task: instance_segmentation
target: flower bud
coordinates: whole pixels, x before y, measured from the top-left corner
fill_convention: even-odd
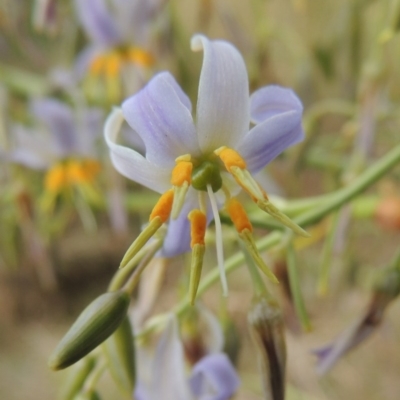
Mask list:
[[[258,348],[264,393],[266,399],[277,400],[283,400],[285,396],[286,347],[284,333],[284,326],[282,314],[277,304],[272,300],[265,297],[256,298],[248,315],[248,319],[250,326],[253,339]]]
[[[65,368],[73,364],[85,356],[110,336],[119,326],[126,315],[130,299],[129,295],[123,291],[116,291],[102,294],[89,305],[80,315],[53,352],[49,359],[48,364],[51,369],[57,370]]]
[[[116,331],[103,343],[102,348],[108,363],[108,367],[113,378],[120,388],[128,394],[133,392],[135,381],[135,351],[133,334],[130,321],[126,316],[123,321]]]

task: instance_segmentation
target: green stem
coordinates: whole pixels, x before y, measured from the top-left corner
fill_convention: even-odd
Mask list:
[[[250,274],[251,278],[253,284],[255,297],[264,297],[270,299],[273,297],[268,290],[260,274],[258,269],[249,253],[245,247],[241,245],[242,252],[243,252],[248,270]]]
[[[287,250],[287,264],[289,279],[290,288],[293,296],[294,305],[296,310],[296,313],[300,320],[302,326],[305,331],[311,331],[311,325],[307,311],[305,306],[303,297],[300,286],[300,280],[298,274],[296,263],[296,258],[294,249],[292,243],[289,243]]]
[[[333,216],[333,218],[330,224],[330,228],[323,247],[322,253],[322,257],[320,265],[319,272],[317,287],[317,291],[320,296],[326,295],[329,289],[329,284],[330,268],[332,264],[333,260],[333,247],[340,218],[340,213],[336,212]]]
[[[363,191],[381,178],[381,177],[398,163],[400,162],[400,145],[398,145],[361,174],[348,186],[341,189],[331,194],[329,200],[324,204],[314,210],[310,210],[294,219],[296,223],[303,226],[308,226],[317,222],[334,210],[339,208],[346,203],[354,198]]]

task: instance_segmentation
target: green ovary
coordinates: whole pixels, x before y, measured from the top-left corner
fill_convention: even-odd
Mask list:
[[[222,186],[222,179],[219,166],[215,163],[210,161],[204,161],[197,167],[193,169],[192,174],[192,187],[197,190],[202,191],[207,191],[207,185],[210,185],[213,191],[213,192],[217,192]]]

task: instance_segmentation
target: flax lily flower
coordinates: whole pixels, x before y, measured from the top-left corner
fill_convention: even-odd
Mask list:
[[[106,121],[105,138],[110,149],[113,163],[117,170],[127,177],[153,190],[163,194],[154,208],[148,225],[127,252],[121,263],[123,267],[130,259],[171,215],[168,231],[164,241],[163,256],[172,256],[185,252],[192,248],[192,270],[190,286],[190,297],[193,304],[199,280],[204,251],[204,236],[207,224],[212,218],[215,222],[218,261],[224,293],[228,293],[223,263],[222,235],[218,207],[225,206],[241,238],[257,264],[267,276],[276,281],[275,277],[265,265],[256,248],[252,235],[252,227],[243,207],[234,196],[242,187],[258,206],[300,234],[307,235],[303,230],[291,221],[270,203],[266,194],[252,176],[288,147],[302,140],[304,135],[301,124],[302,104],[292,90],[276,86],[262,87],[249,98],[248,77],[244,62],[239,52],[230,43],[223,41],[211,41],[199,34],[192,38],[191,46],[193,51],[204,51],[204,57],[199,86],[196,119],[193,121],[191,102],[169,72],[158,73],[140,92],[124,101],[121,108],[114,109]],[[136,131],[143,141],[146,149],[145,155],[117,143],[119,131],[124,120]]]
[[[138,347],[138,382],[134,394],[134,400],[157,400],[161,399],[170,400],[226,400],[230,399],[239,387],[239,378],[233,366],[226,355],[220,351],[216,351],[203,356],[193,367],[189,378],[186,373],[183,345],[179,336],[178,323],[176,318],[172,313],[160,338],[153,357],[143,349]]]
[[[15,147],[10,153],[9,160],[33,169],[46,171],[44,182],[44,201],[50,207],[58,195],[64,191],[78,186],[90,190],[101,167],[96,159],[95,142],[99,134],[103,116],[99,109],[89,109],[76,113],[68,106],[58,100],[48,98],[32,101],[30,105],[30,112],[35,117],[42,129],[27,128],[20,125],[14,125],[12,134],[15,140]]]
[[[108,3],[104,0],[75,0],[75,6],[79,19],[85,31],[91,40],[91,44],[84,50],[78,58],[76,69],[77,75],[82,78],[86,77],[85,88],[89,96],[93,97],[98,96],[103,97],[101,90],[104,89],[110,103],[120,101],[122,96],[134,93],[146,82],[146,75],[154,63],[154,58],[149,52],[152,23],[165,0],[113,0]]]

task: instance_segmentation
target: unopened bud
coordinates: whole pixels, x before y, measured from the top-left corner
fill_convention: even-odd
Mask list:
[[[277,400],[284,400],[285,390],[286,352],[283,317],[281,311],[278,306],[273,300],[263,297],[257,297],[254,302],[248,316],[252,336],[258,348],[264,393],[266,399]]]
[[[133,334],[130,322],[127,316],[123,321],[116,331],[103,343],[102,347],[107,360],[109,370],[115,381],[122,390],[128,394],[131,394],[133,390],[135,382],[135,352]]]
[[[48,364],[51,369],[58,370],[65,368],[73,364],[85,356],[110,336],[119,326],[126,315],[130,300],[129,295],[123,291],[107,292],[100,296],[91,303],[80,315],[53,352],[49,359]]]

